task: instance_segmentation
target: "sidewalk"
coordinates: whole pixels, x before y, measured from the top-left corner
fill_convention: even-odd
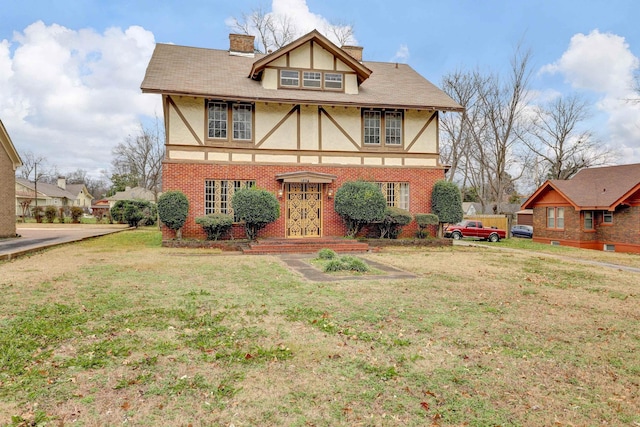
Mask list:
[[[122,231],[128,229],[128,225],[116,224],[44,224],[29,223],[25,224],[17,224],[17,234],[21,237],[0,239],[0,261],[13,259],[20,256],[51,247],[67,243],[79,241],[99,236]]]

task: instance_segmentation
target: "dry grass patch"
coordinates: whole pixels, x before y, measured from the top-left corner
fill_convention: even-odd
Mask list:
[[[0,264],[0,402],[0,425],[199,425],[249,426],[258,425],[326,426],[379,425],[415,426],[432,425],[640,425],[640,315],[637,311],[640,275],[522,252],[513,253],[466,247],[391,249],[364,256],[418,274],[417,280],[386,280],[378,278],[321,283],[306,282],[285,267],[277,257],[225,255],[210,251],[161,248],[157,231],[137,230],[53,249],[31,257]]]

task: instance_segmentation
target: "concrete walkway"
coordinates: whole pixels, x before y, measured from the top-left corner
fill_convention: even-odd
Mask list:
[[[408,279],[412,279],[417,277],[416,275],[382,263],[367,259],[364,260],[368,265],[376,269],[383,271],[385,273],[376,275],[371,274],[367,275],[339,275],[327,274],[312,266],[308,261],[316,256],[315,254],[282,254],[278,256],[290,269],[296,272],[309,281],[324,282],[351,280]]]
[[[27,254],[62,244],[79,241],[121,231],[128,229],[128,225],[114,224],[17,224],[17,234],[21,237],[0,239],[0,260],[9,260]]]

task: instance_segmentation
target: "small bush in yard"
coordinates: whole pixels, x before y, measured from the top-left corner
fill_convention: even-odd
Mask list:
[[[166,226],[176,232],[176,236],[179,240],[181,237],[181,229],[184,225],[188,216],[189,204],[187,197],[180,191],[167,191],[160,196],[158,200],[157,206],[159,218]]]
[[[380,238],[396,239],[399,234],[400,234],[402,227],[408,224],[412,221],[412,216],[408,211],[395,207],[391,207],[387,206],[385,210],[385,217],[379,225],[380,234]]]
[[[57,210],[55,206],[54,206],[48,205],[50,206],[46,206],[44,213],[45,219],[47,223],[53,223],[57,215]]]
[[[32,214],[37,223],[42,223],[43,215],[43,207],[41,206],[34,206],[32,209]]]
[[[83,213],[83,209],[77,206],[73,206],[70,210],[71,217],[72,221],[72,223],[80,223],[80,218],[82,217]]]
[[[336,252],[332,250],[327,248],[322,248],[318,253],[318,258],[321,259],[327,259],[325,260],[333,259],[337,257],[337,253]]]
[[[419,238],[426,238],[426,229],[431,225],[438,225],[439,219],[437,215],[433,214],[417,213],[415,217],[416,222],[419,228],[418,235]]]
[[[207,240],[217,240],[224,234],[229,232],[233,224],[233,218],[231,215],[219,213],[215,213],[200,217],[195,218],[196,223],[202,226],[207,235]]]
[[[249,240],[255,240],[259,231],[268,224],[276,220],[280,215],[280,204],[274,195],[267,190],[255,188],[249,188],[236,191],[233,196],[232,201],[232,205],[235,213],[240,220],[244,221],[246,235]]]
[[[144,200],[121,200],[116,202],[110,212],[114,220],[119,223],[126,223],[132,227],[136,227],[140,225],[152,225],[155,223],[156,215],[156,207],[149,202]]]
[[[366,272],[370,270],[369,266],[365,262],[358,258],[349,255],[345,255],[337,258],[330,259],[325,265],[323,269],[324,272],[351,271],[360,272]]]

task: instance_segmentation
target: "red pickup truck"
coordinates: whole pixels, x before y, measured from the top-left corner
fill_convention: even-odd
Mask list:
[[[486,240],[493,242],[497,242],[502,238],[506,238],[506,231],[497,228],[487,227],[483,227],[482,222],[475,220],[465,220],[457,224],[447,226],[443,233],[445,237],[457,240],[464,238],[470,238]]]

